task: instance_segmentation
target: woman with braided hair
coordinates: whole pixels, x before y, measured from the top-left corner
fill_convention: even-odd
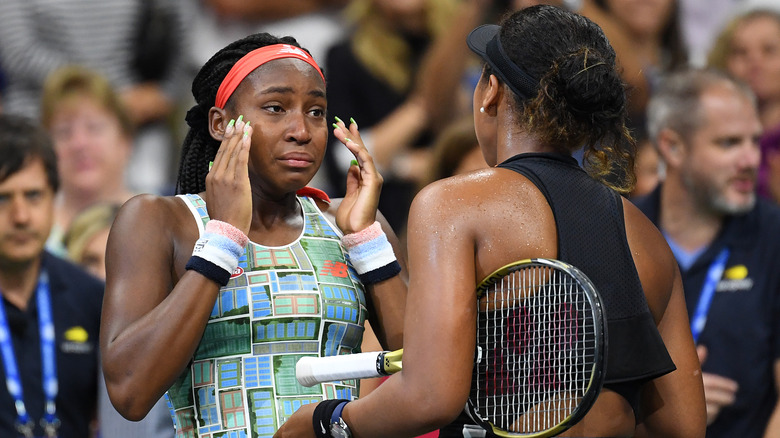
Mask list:
[[[106,383],[113,405],[129,420],[141,419],[166,390],[179,437],[224,436],[269,437],[301,406],[326,399],[355,397],[358,389],[348,381],[304,388],[294,378],[295,364],[300,357],[348,354],[359,350],[365,320],[369,319],[384,348],[401,348],[406,286],[397,238],[376,209],[382,180],[360,138],[356,122],[334,124],[334,133],[356,157],[349,171],[346,198],[332,201],[323,193],[307,186],[323,160],[328,134],[325,78],[310,54],[291,37],[277,38],[267,34],[254,34],[233,43],[216,53],[200,70],[191,87],[197,104],[186,114],[190,130],[184,142],[176,197],[139,195],[122,206],[110,233],[107,251],[107,281],[101,333],[101,350]]]

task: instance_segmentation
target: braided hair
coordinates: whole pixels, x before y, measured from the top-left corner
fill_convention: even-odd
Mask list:
[[[215,105],[216,97],[219,86],[235,63],[248,53],[259,48],[276,44],[287,44],[301,48],[294,37],[276,37],[266,33],[256,33],[236,41],[221,49],[206,62],[193,80],[192,93],[196,103],[186,114],[186,121],[190,128],[183,142],[179,171],[176,187],[176,194],[205,192],[205,179],[208,172],[209,162],[213,160],[220,146],[220,142],[211,137],[209,130],[209,111]],[[232,98],[227,100],[226,108],[230,107],[234,102]]]

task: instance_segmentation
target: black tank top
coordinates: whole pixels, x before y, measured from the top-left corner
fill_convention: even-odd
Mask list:
[[[554,154],[533,153],[516,155],[498,166],[516,171],[530,179],[545,196],[554,214],[558,236],[558,258],[579,268],[590,278],[602,296],[608,324],[608,354],[605,387],[613,387],[631,403],[636,413],[639,385],[676,369],[670,357],[650,312],[628,244],[624,222],[622,198],[618,193],[590,177],[571,156]]]
[[[650,312],[627,241],[621,197],[618,193],[590,177],[571,156],[545,153],[525,153],[513,157],[498,165],[526,176],[545,196],[553,212],[557,229],[558,259],[576,266],[585,273],[594,284],[602,297],[607,324],[608,345],[604,387],[614,391],[626,399],[637,417],[641,385],[646,382],[676,369]],[[463,424],[474,424],[464,412],[456,421],[440,430],[440,437],[463,437]]]

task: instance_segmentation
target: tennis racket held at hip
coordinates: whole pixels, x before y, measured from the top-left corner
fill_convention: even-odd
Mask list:
[[[296,364],[296,378],[301,385],[308,387],[325,382],[342,380],[372,378],[386,376],[401,370],[403,349],[392,351],[369,352],[345,355],[321,357],[309,356],[302,357]]]
[[[592,406],[601,390],[605,373],[607,333],[600,295],[588,277],[574,266],[557,260],[537,258],[519,261],[501,268],[485,278],[477,288],[477,358],[474,369],[467,411],[476,422],[499,437],[550,437],[560,434],[581,420]]]
[[[519,261],[500,268],[484,279],[477,288],[476,358],[466,411],[476,423],[500,437],[518,437],[541,438],[554,436],[565,431],[582,419],[594,403],[602,387],[605,371],[607,332],[600,295],[587,276],[574,266],[557,260],[537,258]],[[327,381],[378,377],[402,370],[402,349],[392,352],[378,352],[319,358],[305,357],[299,360],[296,370],[297,379],[304,387]]]

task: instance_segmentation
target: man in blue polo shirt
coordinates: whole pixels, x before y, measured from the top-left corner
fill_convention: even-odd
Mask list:
[[[55,156],[48,136],[35,122],[16,116],[0,115],[0,297],[0,424],[0,437],[41,437],[86,438],[90,436],[90,425],[96,414],[98,371],[98,332],[104,284],[72,264],[46,253],[44,247],[53,219],[54,195],[58,185]]]
[[[702,366],[708,417],[707,438],[780,436],[780,415],[777,386],[780,382],[780,255],[780,208],[755,196],[756,178],[760,157],[758,141],[761,130],[754,96],[747,87],[711,70],[691,70],[671,75],[663,81],[647,108],[649,133],[666,166],[666,178],[654,192],[635,203],[663,232],[680,265],[691,326]]]

